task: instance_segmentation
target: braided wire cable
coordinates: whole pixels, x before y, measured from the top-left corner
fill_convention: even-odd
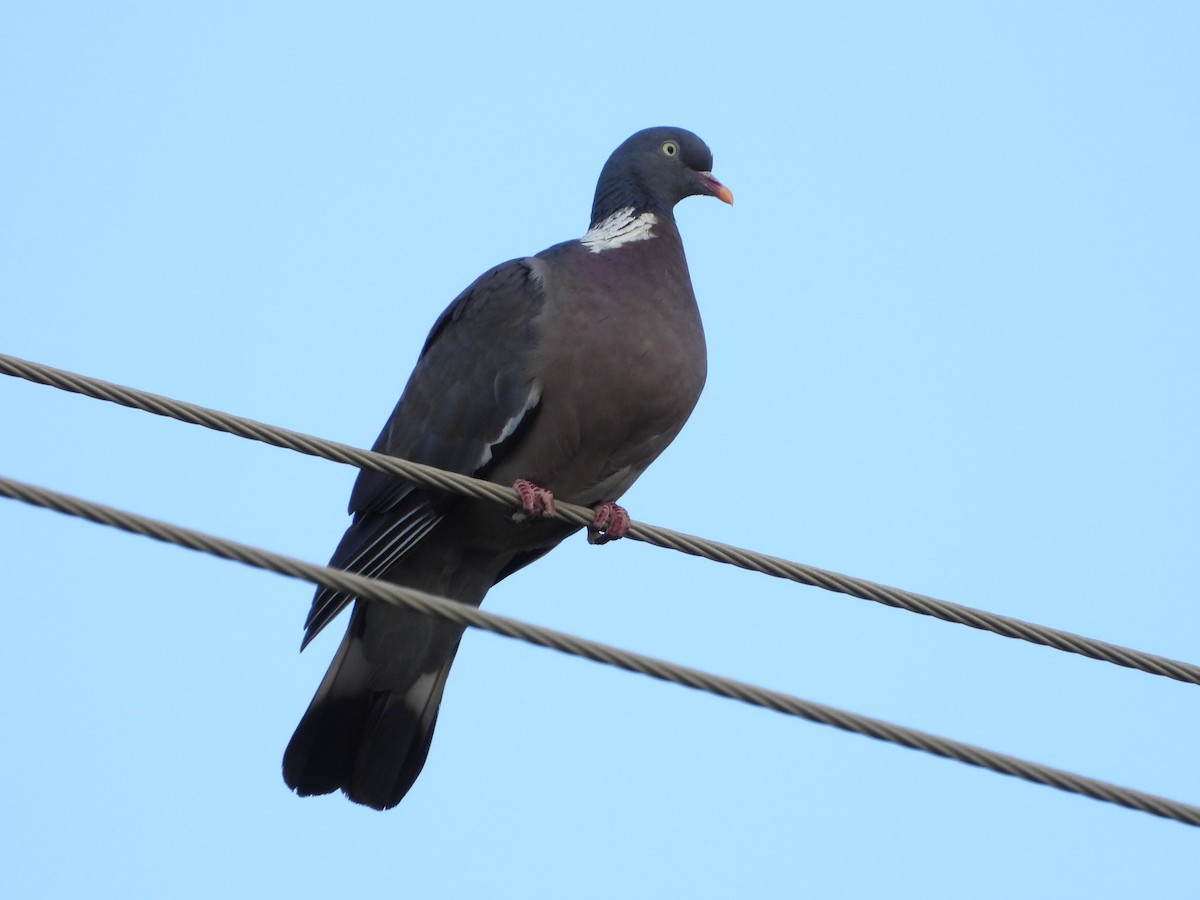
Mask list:
[[[302,580],[373,601],[387,603],[615,667],[927,753],[1200,828],[1200,807],[1161,797],[803,699],[794,696],[502,616],[433,595],[311,563],[6,478],[0,476],[0,495],[31,504]]]
[[[648,544],[897,608],[1187,683],[1200,684],[1200,666],[1008,616],[990,612],[656,526],[633,522],[628,536]],[[112,383],[0,353],[0,373],[34,382],[337,462],[394,475],[416,484],[519,507],[517,492],[505,486],[286,429],[179,400]],[[591,525],[594,513],[588,508],[560,501],[556,503],[558,516],[576,525]]]

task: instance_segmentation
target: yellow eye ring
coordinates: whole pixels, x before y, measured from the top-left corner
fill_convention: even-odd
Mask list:
[[[661,152],[668,157],[675,157],[679,151],[679,146],[674,140],[667,140],[661,146]]]

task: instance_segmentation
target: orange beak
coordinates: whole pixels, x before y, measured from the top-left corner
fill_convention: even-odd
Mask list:
[[[709,172],[699,172],[700,180],[706,185],[710,194],[731,206],[734,202],[734,197],[731,190],[720,182]]]

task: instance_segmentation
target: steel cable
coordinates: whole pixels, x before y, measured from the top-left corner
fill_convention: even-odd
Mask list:
[[[1200,684],[1200,666],[1010,617],[946,601],[660,527],[634,522],[628,536],[646,543],[924,615],[1191,684]],[[519,507],[516,491],[505,486],[305,434],[212,409],[0,353],[0,373],[35,382],[344,464],[386,473],[425,486]],[[565,502],[557,502],[558,516],[578,526],[592,523],[592,510]]]
[[[1194,826],[1200,826],[1200,807],[1153,795],[806,700],[797,697],[505,617],[439,597],[300,560],[9,479],[0,476],[0,495],[35,505],[302,580],[373,601],[384,602],[676,684],[703,691],[1000,773]]]

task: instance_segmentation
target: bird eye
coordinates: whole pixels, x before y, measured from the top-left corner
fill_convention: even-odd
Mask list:
[[[675,157],[679,151],[678,144],[672,140],[667,140],[661,146],[661,150],[664,155],[668,157]]]

